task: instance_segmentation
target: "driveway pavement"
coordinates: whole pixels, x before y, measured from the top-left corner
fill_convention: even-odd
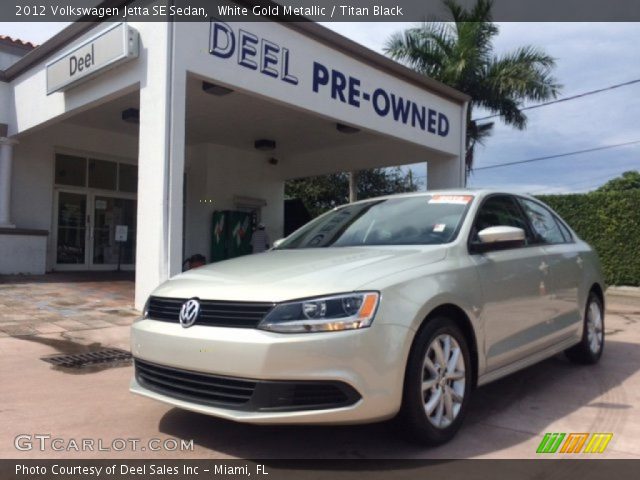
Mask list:
[[[117,325],[129,325],[138,313],[133,308],[133,275],[127,272],[98,274],[93,273],[62,273],[39,276],[0,276],[0,337],[60,333],[105,328]]]
[[[128,349],[128,327],[134,317],[132,279],[116,276],[97,278],[60,275],[35,278],[0,278],[0,430],[0,458],[157,458],[469,458],[536,458],[535,451],[545,432],[613,432],[613,438],[602,458],[640,458],[640,293],[633,289],[607,292],[607,345],[601,363],[591,367],[575,366],[560,355],[476,391],[464,427],[451,443],[437,448],[425,448],[406,443],[393,422],[359,426],[322,427],[242,425],[184,411],[129,394],[128,385],[132,372],[131,365],[75,371],[55,368],[39,359],[50,354],[81,352],[104,346]],[[111,447],[113,439],[139,439],[142,446],[153,438],[193,440],[194,449],[186,452],[137,450],[78,452],[68,446],[70,440],[93,439]],[[21,434],[43,434],[63,439],[63,451],[33,449],[19,452],[14,446],[14,438]]]

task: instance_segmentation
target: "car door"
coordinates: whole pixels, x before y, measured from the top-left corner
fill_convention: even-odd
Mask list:
[[[548,315],[546,302],[547,290],[547,267],[546,254],[542,245],[537,244],[521,207],[513,196],[504,194],[490,196],[484,200],[478,211],[472,227],[470,242],[477,241],[477,233],[485,228],[496,226],[509,226],[522,228],[526,235],[525,245],[517,247],[490,251],[471,255],[478,272],[484,301],[480,315],[484,330],[484,347],[487,371],[495,370],[527,356],[535,351],[535,346],[543,334],[540,330]]]
[[[541,203],[531,199],[520,197],[519,200],[536,236],[546,252],[549,273],[548,290],[549,295],[547,311],[549,315],[545,322],[545,334],[544,345],[551,345],[574,335],[582,320],[581,307],[579,297],[579,290],[582,278],[582,258],[571,233],[553,213]]]

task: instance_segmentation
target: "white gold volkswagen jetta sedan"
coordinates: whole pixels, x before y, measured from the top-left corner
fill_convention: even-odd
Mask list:
[[[150,296],[141,319],[133,323],[131,340],[136,369],[130,391],[182,408],[237,421],[256,423],[352,423],[378,421],[398,415],[415,439],[434,445],[449,440],[460,427],[473,389],[565,350],[569,359],[586,364],[598,362],[604,346],[604,286],[597,256],[552,210],[532,197],[484,190],[430,192],[375,198],[335,208],[293,233],[268,252],[224,261],[180,274],[158,287]]]

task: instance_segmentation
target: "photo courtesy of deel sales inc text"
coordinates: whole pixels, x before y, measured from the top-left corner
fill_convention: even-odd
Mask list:
[[[424,478],[537,480],[557,476],[575,480],[632,479],[640,466],[640,261],[640,27],[640,6],[630,0],[233,0],[18,0],[0,4],[0,388],[0,479],[5,480],[124,480],[129,478],[315,480],[349,479],[410,480]]]

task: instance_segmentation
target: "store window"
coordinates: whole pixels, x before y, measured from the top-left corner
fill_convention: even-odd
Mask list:
[[[86,160],[85,158],[68,155],[58,154],[55,161],[55,183],[60,185],[79,186],[86,187]]]
[[[118,198],[106,196],[96,196],[94,216],[93,249],[93,265],[106,264],[131,264],[135,263],[135,253],[137,204],[135,200]],[[128,226],[127,242],[115,242],[115,232],[117,224]]]
[[[107,190],[116,190],[117,188],[116,184],[117,180],[117,169],[118,165],[117,163],[103,160],[89,159],[89,187]]]
[[[58,216],[57,223],[58,227],[57,240],[56,260],[58,264],[82,264],[85,262],[86,234],[86,221],[87,199],[86,195],[76,193],[60,192],[58,199]]]
[[[133,165],[119,163],[119,190],[123,192],[133,193],[137,193],[138,174],[138,170],[137,166]]]
[[[118,191],[128,193],[137,193],[138,167],[134,165],[105,160],[62,154],[56,154],[55,161],[55,184],[65,186],[88,187],[108,191]]]

